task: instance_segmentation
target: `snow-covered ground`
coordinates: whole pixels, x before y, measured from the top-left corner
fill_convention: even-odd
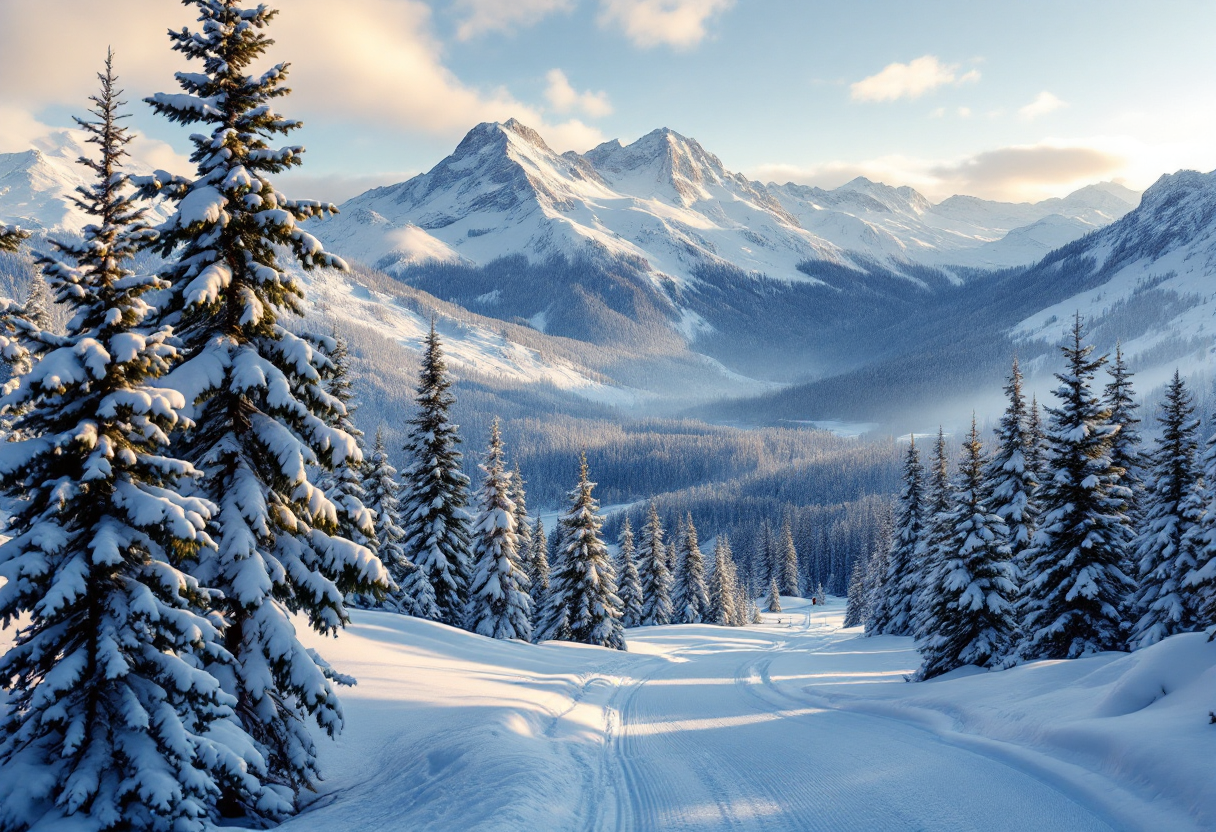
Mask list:
[[[309,636],[337,668],[360,679],[344,695],[347,729],[338,742],[321,741],[328,780],[306,811],[286,824],[283,830],[654,830],[663,829],[864,830],[1208,830],[1216,828],[1216,730],[1206,715],[1216,704],[1216,646],[1200,635],[1176,637],[1134,655],[1112,654],[1069,662],[1042,662],[995,674],[956,674],[919,685],[901,681],[919,662],[908,638],[862,638],[856,630],[840,630],[844,604],[834,599],[824,609],[787,598],[787,611],[746,629],[676,626],[628,631],[630,653],[557,643],[539,645],[495,642],[446,627],[385,613],[355,613],[353,625],[336,641]]]

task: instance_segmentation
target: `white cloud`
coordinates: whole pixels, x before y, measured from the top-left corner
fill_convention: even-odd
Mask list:
[[[1041,91],[1033,102],[1019,109],[1019,116],[1025,120],[1032,120],[1067,106],[1066,103],[1053,94],[1047,91]]]
[[[980,73],[973,69],[961,75],[957,75],[958,65],[942,64],[936,56],[927,55],[915,59],[906,64],[892,62],[876,74],[851,84],[851,95],[854,100],[875,102],[892,101],[904,97],[914,99],[943,85],[973,83],[979,81]]]
[[[964,106],[957,108],[957,113],[958,117],[963,119],[970,118],[972,114],[971,108]]]
[[[1064,195],[1086,184],[1128,175],[1130,157],[1111,142],[1095,141],[1087,144],[1042,143],[1034,145],[1002,147],[960,158],[938,160],[892,155],[854,162],[838,161],[806,167],[782,164],[762,166],[751,173],[764,181],[793,181],[827,188],[836,187],[858,176],[896,186],[910,185],[936,201],[954,194],[964,194],[986,198],[1011,201],[1033,200]]]
[[[634,44],[641,47],[666,45],[681,49],[690,48],[701,42],[708,34],[706,24],[712,18],[733,6],[735,0],[601,0],[600,25],[620,28]]]
[[[577,110],[592,118],[604,117],[612,113],[613,109],[605,92],[577,91],[570,83],[564,72],[555,68],[548,73],[546,77],[548,84],[545,95],[552,109],[560,114]]]
[[[272,25],[270,59],[292,62],[289,84],[295,93],[280,104],[286,114],[319,124],[355,124],[456,138],[476,123],[515,117],[553,138],[555,150],[586,149],[604,140],[599,131],[575,119],[551,124],[538,108],[522,103],[503,88],[486,90],[467,85],[443,63],[442,46],[431,31],[431,8],[419,0],[344,0],[341,14],[333,14],[332,0],[291,0]],[[177,4],[150,4],[145,0],[41,0],[35,3],[0,3],[0,84],[9,105],[22,105],[28,113],[56,103],[82,107],[92,92],[107,42],[114,46],[118,69],[132,102],[155,91],[176,91],[172,72],[187,67],[180,55],[170,50],[166,29],[195,25],[194,15]],[[41,31],[47,19],[56,20],[56,49],[50,50],[29,32]]]
[[[552,13],[570,10],[573,6],[572,0],[456,0],[453,7],[462,17],[457,29],[457,37],[462,42],[493,31],[510,32],[518,28],[532,25]]]

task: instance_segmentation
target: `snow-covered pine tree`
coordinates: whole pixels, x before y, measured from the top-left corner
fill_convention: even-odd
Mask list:
[[[1146,481],[1141,531],[1133,545],[1138,566],[1138,586],[1133,607],[1139,615],[1128,644],[1134,649],[1149,646],[1170,635],[1196,629],[1196,601],[1182,582],[1198,565],[1198,528],[1203,516],[1203,506],[1197,435],[1199,427],[1192,398],[1177,369],[1170,383],[1158,418],[1161,434],[1150,457],[1151,465]]]
[[[714,567],[710,577],[708,598],[709,603],[704,620],[708,623],[724,626],[734,626],[738,615],[734,605],[737,594],[736,580],[733,565],[733,556],[727,536],[719,533],[715,542],[714,553]]]
[[[1048,456],[1049,452],[1045,428],[1042,421],[1042,410],[1037,402],[1037,394],[1032,394],[1031,402],[1028,410],[1026,439],[1028,468],[1035,479],[1036,484],[1041,484],[1049,469],[1049,463]]]
[[[700,550],[696,529],[690,513],[685,520],[683,533],[680,537],[679,562],[675,577],[675,586],[672,599],[673,611],[673,623],[699,624],[703,622],[709,607],[708,591],[705,580],[704,558]]]
[[[1196,566],[1183,578],[1182,587],[1190,594],[1196,615],[1196,626],[1207,630],[1210,639],[1216,639],[1216,433],[1208,439],[1203,459],[1200,495],[1202,502],[1203,512],[1197,525],[1190,530],[1196,558]],[[1216,413],[1211,421],[1216,424]]]
[[[990,510],[1004,520],[1008,530],[1011,559],[1016,569],[1020,568],[1022,555],[1033,537],[1038,507],[1035,492],[1038,486],[1038,480],[1032,466],[1028,416],[1022,388],[1022,377],[1016,356],[1004,391],[1008,399],[1008,404],[996,430],[997,450],[987,467],[985,478],[991,491]]]
[[[375,550],[395,585],[381,603],[384,608],[419,617],[432,617],[423,613],[433,611],[434,601],[429,582],[424,582],[421,609],[412,596],[405,593],[402,588],[417,569],[406,557],[402,542],[404,533],[401,524],[397,472],[390,462],[382,425],[377,430],[372,452],[365,464],[366,475],[362,483],[369,510],[375,515]]]
[[[515,508],[518,560],[529,580],[531,588],[535,570],[533,565],[532,526],[526,503],[526,483],[522,475],[519,464],[515,461],[511,474],[511,489],[510,496]],[[533,609],[539,599],[533,594]]]
[[[672,578],[667,562],[667,549],[664,542],[664,530],[655,503],[651,502],[643,529],[637,557],[643,597],[642,626],[664,625],[671,623],[673,611],[671,598]]]
[[[591,494],[595,484],[589,480],[586,456],[581,454],[579,483],[570,494],[570,506],[559,522],[562,550],[554,565],[545,609],[537,635],[538,640],[565,640],[626,650],[621,620],[621,602],[616,593],[616,578],[610,555],[599,534],[604,520],[599,515],[599,504]]]
[[[326,391],[343,406],[331,411],[331,424],[354,439],[359,454],[345,457],[324,475],[327,496],[337,512],[337,532],[339,536],[357,543],[377,553],[377,541],[373,514],[365,506],[366,495],[363,485],[363,433],[353,421],[356,409],[349,374],[349,356],[345,339],[335,334],[332,338],[320,341],[318,346],[323,351],[328,341],[335,345],[329,353],[331,365],[324,374]]]
[[[1070,658],[1105,650],[1119,649],[1125,642],[1124,600],[1134,584],[1123,571],[1128,549],[1126,518],[1120,513],[1128,500],[1120,481],[1122,472],[1113,466],[1110,455],[1113,438],[1120,428],[1110,422],[1110,408],[1092,392],[1093,377],[1107,358],[1090,359],[1093,347],[1084,343],[1084,329],[1078,313],[1070,336],[1061,349],[1067,363],[1064,371],[1057,374],[1059,407],[1047,409],[1051,418],[1047,436],[1051,451],[1051,470],[1041,486],[1041,520],[1031,547],[1025,554],[1027,569],[1022,589],[1022,644],[1019,651],[1026,659]]]
[[[871,623],[877,611],[884,602],[885,590],[884,582],[888,571],[890,555],[893,547],[894,527],[892,523],[891,532],[886,539],[886,545],[877,546],[868,561],[865,579],[865,600],[864,612],[861,622],[865,627],[867,635],[873,634]]]
[[[752,549],[751,574],[751,581],[756,588],[768,586],[773,575],[774,548],[771,529],[768,519],[765,519],[757,530]]]
[[[950,535],[941,547],[933,584],[924,588],[925,612],[917,638],[923,661],[915,676],[919,680],[929,679],[963,666],[998,667],[1011,655],[1017,634],[1015,569],[1012,564],[1005,521],[991,510],[991,484],[985,478],[985,461],[974,416],[970,434],[963,448],[951,508],[945,519]]]
[[[176,210],[161,227],[156,249],[167,259],[161,273],[171,284],[159,308],[159,321],[173,326],[185,358],[165,379],[193,404],[196,427],[181,443],[181,452],[204,472],[199,490],[220,508],[209,529],[218,546],[189,566],[201,583],[221,591],[226,646],[234,661],[211,668],[238,699],[237,715],[268,767],[246,781],[260,781],[264,789],[234,783],[225,796],[223,811],[270,819],[293,810],[298,790],[313,787],[318,777],[315,743],[305,723],[310,716],[331,736],[342,728],[342,711],[330,681],[342,681],[316,652],[300,644],[290,615],[299,613],[317,631],[334,634],[347,623],[346,595],[386,591],[388,575],[373,552],[337,534],[337,510],[309,479],[311,466],[332,467],[359,456],[354,438],[330,423],[343,406],[323,388],[333,362],[310,341],[288,331],[279,318],[304,312],[302,284],[279,263],[283,254],[303,269],[346,267],[300,227],[302,221],[336,211],[331,205],[285,198],[269,178],[301,163],[302,147],[274,148],[269,142],[301,126],[277,114],[273,104],[287,94],[285,63],[248,75],[273,43],[265,31],[277,13],[263,4],[247,7],[238,0],[184,0],[198,11],[200,27],[170,32],[173,49],[200,65],[200,71],[176,74],[180,93],[154,95],[146,102],[171,121],[203,128],[191,136],[196,176],[185,179],[158,173],[140,180],[145,196],[160,196],[176,203]]]
[[[450,411],[455,403],[439,337],[433,319],[425,347],[416,399],[417,413],[409,422],[409,436],[405,447],[406,465],[402,473],[402,504],[406,555],[431,585],[440,616],[437,620],[455,626],[463,625],[468,594],[470,551],[467,507],[469,479],[462,471],[458,427],[451,422]]]
[[[799,585],[799,561],[793,537],[791,521],[787,515],[783,524],[781,538],[777,548],[781,591],[785,596],[797,597],[801,596]]]
[[[31,281],[27,293],[24,307],[26,316],[41,330],[52,330],[52,322],[50,311],[52,300],[47,283],[41,272],[36,272]]]
[[[1104,399],[1111,413],[1110,423],[1119,427],[1119,431],[1112,438],[1110,453],[1112,466],[1124,472],[1120,478],[1120,484],[1126,487],[1127,491],[1123,512],[1130,527],[1134,529],[1139,528],[1140,522],[1139,498],[1144,486],[1142,474],[1144,463],[1142,443],[1138,428],[1140,421],[1136,414],[1139,408],[1132,385],[1133,373],[1129,371],[1120,343],[1116,343],[1115,361],[1109,366],[1110,382],[1105,386]]]
[[[904,636],[912,634],[912,615],[917,585],[918,571],[923,552],[925,529],[924,513],[926,509],[924,490],[924,472],[913,436],[905,458],[903,474],[903,487],[899,495],[894,534],[886,559],[887,565],[881,582],[874,582],[877,593],[872,602],[871,614],[866,623],[867,635],[887,634]]]
[[[539,516],[535,519],[532,530],[530,566],[531,570],[529,575],[531,591],[534,602],[534,610],[539,609],[549,589],[550,581],[550,566],[548,556],[549,546],[542,520]]]
[[[771,578],[766,606],[766,611],[770,613],[778,613],[782,612],[779,587],[776,578]]]
[[[847,591],[846,610],[843,627],[848,628],[860,626],[865,623],[866,597],[866,583],[868,559],[859,557],[854,560]]]
[[[928,620],[931,616],[930,607],[934,600],[928,590],[937,585],[939,578],[938,572],[945,557],[945,550],[949,547],[953,531],[950,514],[954,504],[953,484],[950,477],[948,451],[943,428],[939,427],[928,483],[924,543],[919,561],[914,570],[914,582],[906,588],[912,598],[912,608],[911,635],[919,638],[926,629],[932,626]]]
[[[643,611],[643,594],[636,562],[634,537],[629,519],[626,516],[619,538],[619,554],[617,562],[618,586],[618,595],[621,601],[622,613],[622,626],[626,628],[641,626]]]
[[[21,243],[30,236],[29,233],[17,226],[13,225],[0,224],[0,252],[11,253],[15,253],[18,249]]]
[[[530,581],[518,561],[515,507],[510,498],[512,488],[511,475],[506,471],[499,422],[496,418],[492,423],[488,449],[484,462],[479,466],[485,476],[475,500],[476,513],[473,524],[473,575],[469,593],[467,628],[476,633],[493,638],[530,640],[532,633],[532,602],[528,592]]]
[[[13,511],[0,553],[0,619],[7,628],[20,618],[13,645],[0,658],[0,686],[9,693],[0,716],[0,829],[69,828],[144,830],[205,830],[222,783],[241,779],[241,761],[218,751],[206,734],[214,720],[231,718],[234,701],[198,663],[221,655],[220,634],[207,614],[209,594],[178,565],[213,545],[205,529],[214,506],[204,499],[181,496],[180,482],[198,475],[193,465],[169,455],[169,433],[187,424],[182,394],[156,385],[175,357],[166,329],[150,327],[144,293],[165,287],[157,277],[137,275],[128,267],[131,256],[149,240],[142,209],[134,207],[122,162],[130,136],[120,124],[120,95],[109,54],[90,120],[76,120],[101,151],[100,159],[82,158],[95,180],[78,188],[72,201],[92,219],[79,242],[50,242],[58,256],[39,259],[59,299],[74,313],[63,336],[32,329],[45,355],[1,402],[4,409],[21,411],[18,427],[24,439],[2,444],[0,486]]]

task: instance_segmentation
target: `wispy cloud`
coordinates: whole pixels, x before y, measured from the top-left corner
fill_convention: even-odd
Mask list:
[[[459,40],[466,41],[491,32],[511,32],[516,29],[533,25],[552,13],[567,11],[573,8],[573,0],[455,0],[454,9],[461,17],[456,34]]]
[[[854,100],[870,102],[892,101],[902,98],[915,99],[943,85],[957,85],[976,82],[980,79],[980,71],[973,69],[960,74],[958,64],[944,64],[935,56],[927,55],[915,59],[908,63],[890,63],[876,74],[851,84],[851,95]]]
[[[1018,112],[1021,119],[1029,121],[1068,106],[1066,103],[1050,92],[1042,90],[1032,102],[1020,108]]]
[[[577,91],[571,84],[563,71],[555,68],[548,73],[546,77],[548,84],[545,93],[546,98],[553,110],[559,113],[579,111],[592,118],[604,117],[612,113],[613,109],[605,92]]]
[[[600,25],[621,29],[635,45],[642,47],[665,45],[680,49],[692,48],[706,38],[709,33],[707,25],[710,20],[733,6],[735,0],[601,0]]]

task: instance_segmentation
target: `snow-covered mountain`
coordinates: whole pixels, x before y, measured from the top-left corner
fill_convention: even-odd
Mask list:
[[[831,191],[793,184],[759,183],[731,171],[696,141],[668,129],[655,130],[627,146],[613,139],[584,154],[554,152],[537,132],[512,120],[477,125],[437,167],[404,183],[372,190],[345,203],[342,215],[321,225],[321,236],[340,253],[390,271],[429,260],[483,264],[503,256],[521,254],[537,261],[607,255],[635,263],[656,281],[688,282],[706,265],[722,265],[783,280],[807,280],[800,263],[822,261],[863,268],[875,262],[899,274],[905,265],[999,267],[1032,263],[1053,247],[1111,222],[1135,206],[1136,193],[1111,183],[1085,188],[1065,198],[1030,204],[1007,204],[956,196],[936,206],[910,187],[895,188],[860,178]]]

